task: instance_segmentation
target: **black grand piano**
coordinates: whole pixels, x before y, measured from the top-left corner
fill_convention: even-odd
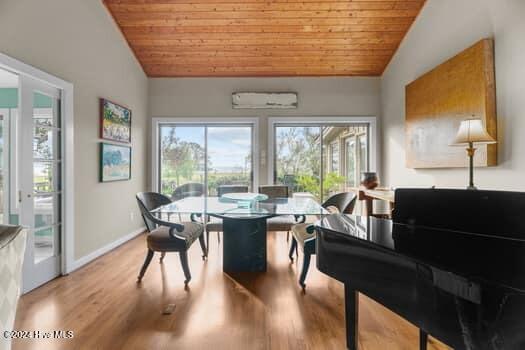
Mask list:
[[[397,189],[395,195],[396,207],[391,220],[336,214],[325,217],[316,224],[317,238],[317,266],[320,271],[344,283],[345,296],[347,348],[357,350],[358,293],[364,294],[408,320],[420,329],[420,348],[425,350],[428,334],[457,350],[476,350],[480,349],[503,350],[525,349],[525,193],[473,190],[416,189]]]

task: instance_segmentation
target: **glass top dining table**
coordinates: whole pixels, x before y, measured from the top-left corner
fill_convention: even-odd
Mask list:
[[[329,213],[317,202],[313,199],[309,197],[275,198],[257,201],[237,201],[224,198],[214,197],[186,197],[150,211],[154,214],[200,214],[221,217],[235,218],[268,217],[287,215],[325,215]]]
[[[295,216],[289,220],[291,224],[304,222],[307,216],[314,215],[320,217],[329,214],[323,207],[312,198],[307,197],[277,198],[258,200],[234,200],[224,197],[186,197],[155,209],[150,212],[158,217],[182,214],[189,214],[192,221],[205,223],[205,230],[209,235],[208,226],[212,222],[208,218],[209,216],[219,218],[220,230],[223,234],[222,247],[223,271],[227,273],[240,272],[259,272],[266,271],[267,263],[267,222],[274,217]]]

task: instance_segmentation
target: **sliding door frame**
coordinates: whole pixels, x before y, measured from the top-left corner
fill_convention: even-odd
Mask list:
[[[379,172],[379,162],[378,131],[377,118],[374,116],[312,116],[304,117],[277,116],[268,118],[268,179],[268,183],[275,183],[274,175],[275,167],[275,125],[291,125],[289,126],[299,125],[307,127],[310,126],[318,126],[324,124],[335,126],[342,125],[355,124],[368,125],[369,138],[368,142],[369,148],[369,171],[374,171]],[[321,170],[323,165],[321,163]]]
[[[75,217],[74,176],[74,89],[73,84],[13,58],[0,52],[0,68],[11,72],[20,76],[26,76],[61,90],[61,104],[60,108],[61,112],[62,130],[62,154],[63,164],[61,173],[63,196],[61,208],[63,221],[63,227],[61,235],[61,273],[66,274],[72,271],[77,267],[74,254]]]
[[[255,117],[211,117],[207,118],[193,117],[154,117],[152,120],[152,141],[151,145],[152,149],[151,183],[151,187],[154,192],[160,192],[159,184],[160,168],[160,155],[159,144],[160,138],[159,131],[161,125],[211,126],[227,126],[246,125],[252,127],[252,182],[253,190],[257,190],[259,183],[259,162],[257,162],[259,153],[259,120]]]

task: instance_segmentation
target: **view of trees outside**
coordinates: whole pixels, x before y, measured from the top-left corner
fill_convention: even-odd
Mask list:
[[[276,126],[276,154],[275,158],[276,178],[276,182],[292,186],[293,192],[307,192],[311,193],[319,200],[326,198],[335,191],[339,191],[341,187],[345,182],[345,178],[335,172],[327,172],[322,174],[321,160],[322,152],[321,137],[324,127],[320,126]],[[321,176],[323,179],[323,193],[321,196]]]
[[[219,185],[251,185],[251,179],[252,163],[251,159],[252,147],[252,130],[250,126],[161,126],[160,131],[161,175],[161,193],[170,196],[177,187],[190,182],[205,183],[205,164],[208,172],[208,195],[216,195],[216,190]],[[208,151],[206,165],[204,160],[205,154],[205,137],[206,133]]]
[[[187,126],[179,126],[175,127],[169,126],[161,126],[160,131],[161,183],[161,193],[170,196],[177,187],[185,183],[191,182],[204,183],[204,163],[205,131],[204,127]]]
[[[359,172],[366,163],[360,161],[359,157],[366,154],[366,150],[356,146],[355,142],[366,138],[366,127],[349,125],[333,126],[328,125],[304,126],[278,125],[275,129],[275,182],[288,185],[292,188],[293,192],[307,192],[312,194],[320,201],[337,192],[344,191],[349,187],[354,187],[359,178]],[[170,197],[177,187],[190,182],[204,184],[207,172],[208,195],[216,195],[218,185],[252,185],[252,128],[248,126],[162,125],[160,129],[160,184],[161,192]],[[362,147],[367,147],[365,142]]]

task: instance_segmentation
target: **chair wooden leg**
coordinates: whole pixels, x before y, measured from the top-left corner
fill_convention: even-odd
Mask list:
[[[303,290],[304,290],[306,286],[305,284],[305,280],[309,267],[311,258],[311,254],[304,254],[303,260],[303,264],[301,273],[299,281],[299,283]]]
[[[295,250],[297,250],[297,242],[295,238],[295,237],[292,236],[292,240],[289,252],[289,257],[291,261],[292,263],[293,261],[293,255]]]
[[[289,237],[290,231],[287,231],[286,241],[289,242]]]
[[[149,248],[145,259],[145,260],[141,269],[138,277],[137,282],[140,283],[144,275],[146,270],[150,263],[153,257],[154,253],[154,251],[150,249]]]
[[[206,231],[206,239],[207,253],[209,253],[209,233],[210,235],[209,231]]]
[[[186,286],[189,282],[190,282],[191,278],[190,270],[189,269],[187,252],[186,250],[184,251],[180,251],[179,254],[182,267],[185,277],[186,278],[184,282]]]
[[[202,233],[199,237],[199,242],[202,250],[203,256],[202,254],[202,259],[204,260],[206,259],[208,255],[207,246],[205,242],[205,238],[203,234]]]
[[[220,245],[220,232],[218,230],[217,234],[218,242]]]
[[[165,257],[166,253],[164,252],[162,252],[159,260],[161,264],[162,262],[163,264],[163,261]]]

